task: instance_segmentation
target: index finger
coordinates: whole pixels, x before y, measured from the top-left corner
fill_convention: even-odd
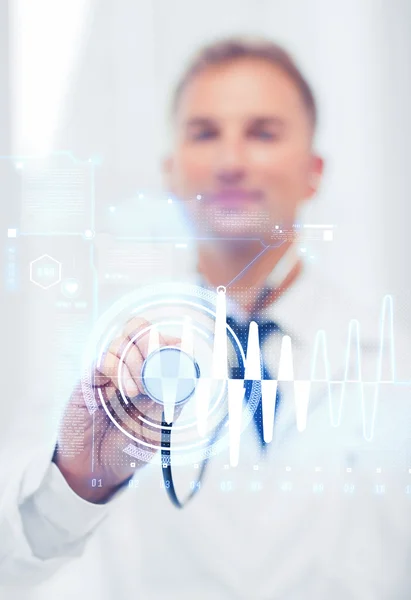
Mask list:
[[[181,343],[181,339],[177,337],[173,336],[164,335],[159,332],[153,334],[152,330],[148,331],[146,335],[142,335],[132,342],[138,347],[143,359],[146,359],[150,349],[150,337],[153,335],[158,335],[158,341],[160,346],[164,346],[177,345]],[[137,336],[141,332],[145,329],[149,329],[152,325],[153,328],[157,327],[147,320],[140,317],[135,317],[126,323],[123,333],[131,340]]]

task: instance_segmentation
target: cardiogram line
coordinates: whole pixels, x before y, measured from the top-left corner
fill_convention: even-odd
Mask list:
[[[357,383],[359,387],[363,425],[363,434],[366,441],[371,441],[374,434],[380,387],[381,383],[396,383],[395,342],[393,319],[393,297],[387,294],[383,299],[380,317],[380,342],[377,360],[376,377],[374,382],[364,382],[362,374],[362,363],[360,342],[361,338],[360,325],[357,319],[351,320],[349,324],[345,361],[344,378],[340,381],[331,381],[330,374],[330,366],[328,356],[326,335],[324,330],[319,330],[316,335],[311,370],[311,381],[323,382],[327,383],[331,426],[338,427],[341,423],[342,413],[346,391],[347,383]],[[389,329],[388,341],[390,345],[390,356],[391,378],[387,380],[382,380],[382,370],[384,351],[385,332],[387,325],[387,320]],[[366,427],[367,420],[366,415],[364,385],[374,385],[374,391],[371,409],[371,419],[370,434],[367,434]],[[341,384],[340,396],[337,409],[337,419],[335,417],[333,392],[331,388],[333,383]],[[315,376],[319,359],[320,345],[321,343],[325,374],[325,380]],[[351,355],[353,344],[354,346],[356,374],[353,379],[349,379],[349,371],[351,363]]]

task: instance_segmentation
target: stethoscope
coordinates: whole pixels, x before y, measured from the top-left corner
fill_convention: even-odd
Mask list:
[[[179,373],[178,385],[174,391],[172,401],[175,407],[181,406],[192,398],[196,389],[196,383],[201,375],[199,366],[193,357],[178,347],[174,346],[167,346],[156,349],[145,360],[142,367],[141,378],[147,396],[155,402],[163,406],[161,429],[161,456],[163,479],[167,494],[173,505],[180,509],[184,507],[195,495],[199,491],[208,463],[208,458],[203,460],[197,480],[192,490],[184,500],[180,500],[177,494],[173,478],[171,463],[171,444],[172,422],[166,421],[167,404],[170,400],[164,396],[163,378],[168,376],[175,377],[175,373]],[[278,287],[295,266],[298,260],[295,242],[287,251],[271,273],[261,294],[266,295],[269,288]],[[211,446],[216,442],[223,428],[228,423],[228,414],[219,424],[212,434],[210,441]]]
[[[169,401],[164,395],[164,390],[161,379],[169,374],[173,376],[177,371],[179,375],[178,385],[174,392],[172,401],[175,408],[183,405],[194,395],[197,382],[201,375],[199,366],[193,357],[176,346],[169,346],[160,348],[151,353],[145,360],[142,367],[141,378],[147,396],[155,402],[163,406],[161,429],[161,456],[163,479],[166,491],[172,504],[178,508],[183,508],[199,490],[208,464],[207,458],[202,463],[197,480],[193,488],[184,501],[180,500],[177,494],[173,478],[171,463],[171,441],[172,423],[167,422],[165,415],[167,408],[165,404]],[[210,441],[211,446],[215,443],[222,429],[227,424],[228,416],[215,428]]]

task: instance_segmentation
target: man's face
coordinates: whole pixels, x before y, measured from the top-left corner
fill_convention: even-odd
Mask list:
[[[280,69],[261,59],[243,59],[226,64],[208,68],[194,77],[183,91],[176,116],[174,148],[172,155],[164,163],[170,191],[184,202],[198,232],[211,234],[215,237],[258,237],[268,243],[276,237],[278,230],[292,228],[300,203],[315,193],[314,177],[322,174],[322,161],[312,153],[312,124],[298,88],[291,78]]]

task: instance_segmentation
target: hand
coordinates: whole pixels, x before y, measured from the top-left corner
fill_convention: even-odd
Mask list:
[[[113,340],[98,367],[93,366],[94,385],[79,381],[72,394],[61,424],[58,445],[53,459],[72,489],[84,499],[93,502],[105,502],[128,479],[133,475],[135,468],[130,467],[123,451],[128,439],[109,418],[98,396],[98,387],[108,401],[114,398],[121,384],[125,395],[131,399],[128,408],[135,438],[160,446],[161,439],[161,429],[154,431],[142,422],[138,417],[142,413],[151,421],[161,423],[162,415],[162,406],[148,398],[142,385],[141,372],[143,363],[148,353],[149,335],[143,335],[131,344],[124,358],[122,367],[121,383],[118,378],[118,369],[122,353],[125,347],[138,332],[151,324],[146,320],[136,317],[128,322],[120,336]],[[86,391],[93,394],[98,407],[93,416],[89,413],[83,396]],[[160,346],[181,344],[179,339],[159,335]],[[84,433],[80,449],[73,448],[73,438],[78,442],[79,429]],[[137,467],[144,466],[144,462],[133,459]],[[97,484],[92,487],[92,480]]]

